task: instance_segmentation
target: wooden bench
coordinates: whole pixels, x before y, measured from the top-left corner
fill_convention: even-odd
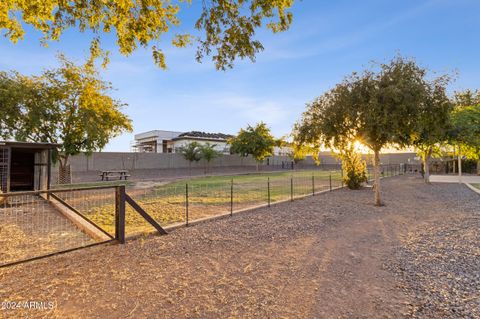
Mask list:
[[[111,179],[126,180],[132,175],[130,175],[128,170],[106,170],[108,171],[103,171],[98,175],[100,176],[102,181],[108,181]]]

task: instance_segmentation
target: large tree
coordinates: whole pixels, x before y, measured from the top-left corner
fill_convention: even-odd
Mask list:
[[[429,172],[430,159],[434,156],[441,156],[441,149],[443,145],[448,139],[448,134],[450,127],[450,116],[453,106],[447,94],[447,86],[450,80],[449,76],[445,75],[437,78],[427,83],[426,90],[425,103],[419,104],[419,113],[416,119],[416,125],[415,132],[412,136],[412,142],[423,163],[424,179],[426,183],[429,183],[430,170]]]
[[[287,31],[292,21],[291,8],[295,0],[210,0],[196,1],[192,4],[192,0],[141,0],[77,1],[45,0],[39,1],[11,0],[1,0],[0,5],[0,31],[14,43],[24,38],[26,25],[42,33],[42,42],[46,45],[51,41],[58,41],[62,35],[70,29],[76,29],[92,38],[91,49],[95,54],[107,57],[101,48],[101,40],[106,34],[114,33],[120,53],[127,56],[131,54],[139,47],[150,48],[155,63],[162,68],[166,67],[164,54],[160,47],[160,39],[169,34],[171,44],[178,47],[183,47],[193,42],[198,44],[196,57],[199,62],[207,55],[211,55],[218,70],[231,67],[237,57],[254,60],[256,54],[263,49],[262,43],[255,38],[255,32],[265,24],[273,32]],[[177,28],[180,24],[179,12],[181,8],[197,10],[194,27],[198,30],[193,33],[180,33]]]
[[[449,136],[451,144],[457,147],[459,154],[459,159],[462,155],[472,159],[477,160],[477,170],[480,175],[480,92],[478,91],[473,92],[469,90],[456,93],[454,99],[455,106],[451,114],[451,121],[452,125]]]
[[[411,136],[415,129],[415,121],[419,114],[418,109],[424,103],[426,95],[426,86],[424,78],[426,71],[420,67],[412,60],[397,57],[387,64],[379,64],[376,69],[370,69],[360,73],[354,73],[334,88],[307,105],[307,109],[301,120],[295,127],[295,138],[299,144],[308,144],[318,147],[323,144],[332,148],[341,149],[355,141],[359,141],[374,153],[375,204],[379,206],[383,204],[381,198],[380,169],[380,154],[383,148],[392,145],[404,146],[411,143]]]
[[[234,154],[238,154],[243,157],[246,157],[250,155],[255,159],[257,165],[256,166],[257,172],[259,168],[259,163],[263,162],[268,157],[273,155],[274,147],[279,144],[272,135],[269,129],[265,123],[261,122],[254,126],[248,125],[246,129],[241,129],[237,136],[231,139],[229,142],[231,146],[230,151]]]
[[[22,114],[22,108],[19,106],[25,103],[21,102],[30,96],[28,86],[23,83],[23,77],[16,73],[0,72],[0,139],[9,139],[14,135]]]
[[[2,112],[6,110],[7,119],[1,119],[0,132],[3,138],[13,138],[20,141],[60,143],[58,158],[60,165],[60,171],[64,173],[70,157],[82,152],[89,153],[104,148],[110,139],[124,132],[132,130],[131,120],[120,111],[124,104],[110,97],[111,85],[101,79],[94,66],[93,60],[89,60],[83,65],[76,65],[60,55],[60,67],[44,71],[40,76],[24,76],[18,73],[0,73],[0,101]]]

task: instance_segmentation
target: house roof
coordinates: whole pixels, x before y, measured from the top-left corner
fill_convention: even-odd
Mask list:
[[[60,144],[50,143],[39,143],[27,142],[7,141],[0,141],[0,147],[2,146],[6,146],[16,148],[25,148],[41,150],[42,149],[54,149],[60,146]]]
[[[209,140],[224,141],[228,140],[228,139],[233,137],[233,135],[231,135],[220,133],[209,133],[197,131],[189,131],[191,132],[186,132],[181,134],[177,137],[171,140],[193,139]]]

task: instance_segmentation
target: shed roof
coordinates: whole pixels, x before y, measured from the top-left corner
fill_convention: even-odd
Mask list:
[[[38,143],[28,142],[8,141],[0,141],[0,147],[2,146],[6,146],[14,148],[37,149],[35,150],[52,149],[58,148],[61,144],[51,143]]]

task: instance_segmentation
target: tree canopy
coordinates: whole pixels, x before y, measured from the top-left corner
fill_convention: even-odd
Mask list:
[[[214,159],[217,158],[223,154],[215,149],[217,145],[218,144],[212,144],[207,142],[206,144],[200,145],[200,157],[206,161],[206,162],[210,162]]]
[[[278,143],[272,135],[269,129],[265,123],[261,122],[254,126],[248,125],[246,129],[241,129],[237,136],[231,139],[229,142],[231,146],[231,153],[238,154],[243,157],[252,156],[258,163],[273,155],[274,148]]]
[[[15,72],[10,73],[0,72],[0,114],[2,118],[0,129],[1,137],[7,139],[11,138],[21,141],[48,142],[61,144],[59,158],[62,164],[66,164],[70,156],[83,152],[90,153],[103,148],[111,138],[117,136],[123,132],[132,130],[131,120],[125,115],[120,110],[125,105],[109,96],[111,89],[110,83],[101,80],[93,64],[89,61],[83,65],[76,65],[60,55],[60,68],[46,70],[39,76],[25,76]]]
[[[200,150],[201,148],[199,143],[194,141],[194,142],[189,143],[186,145],[179,148],[179,152],[181,153],[185,160],[189,161],[190,166],[192,162],[196,162],[200,161],[201,157],[201,156]]]
[[[455,107],[451,114],[451,121],[452,125],[449,136],[451,143],[460,147],[461,147],[463,155],[476,160],[480,160],[480,91],[473,92],[468,90],[463,92],[456,92],[454,99]]]
[[[430,157],[441,155],[441,147],[448,141],[448,134],[451,125],[450,116],[453,106],[447,94],[447,87],[450,81],[449,77],[444,75],[426,83],[426,96],[425,103],[419,105],[418,115],[415,120],[416,124],[414,133],[412,135],[412,143],[423,162],[424,174],[425,181],[429,183],[429,173]]]
[[[380,189],[380,153],[383,148],[389,145],[405,146],[411,144],[411,137],[415,130],[416,119],[419,114],[419,109],[425,102],[427,94],[425,78],[426,70],[418,66],[415,61],[396,56],[390,63],[380,64],[376,68],[366,70],[361,73],[354,73],[334,88],[307,105],[307,109],[300,122],[295,125],[294,134],[297,143],[312,145],[319,148],[322,144],[333,148],[344,149],[357,140],[366,146],[374,153],[375,191],[375,205],[382,205]]]
[[[35,1],[13,0],[1,0],[0,5],[0,32],[13,42],[23,39],[28,25],[42,34],[42,43],[46,45],[51,41],[58,41],[67,30],[75,29],[92,37],[91,50],[96,55],[109,56],[102,51],[102,36],[114,32],[119,52],[127,57],[140,47],[151,49],[154,62],[162,68],[166,68],[165,55],[160,47],[162,38],[166,35],[172,33],[171,44],[180,48],[193,43],[197,43],[196,59],[200,61],[206,56],[211,55],[217,69],[231,68],[236,58],[248,58],[253,61],[257,53],[263,49],[261,42],[255,38],[255,32],[264,25],[273,32],[287,31],[292,22],[292,14],[290,10],[295,0],[206,0],[192,4],[192,0],[149,0],[71,1],[49,0]],[[199,8],[195,25],[196,34],[180,32],[175,29],[181,22],[179,15],[181,8],[189,10]]]
[[[217,145],[218,144],[212,144],[208,142],[200,146],[200,156],[205,162],[205,173],[207,173],[210,162],[216,158],[222,156],[222,153],[218,151],[215,149]]]

